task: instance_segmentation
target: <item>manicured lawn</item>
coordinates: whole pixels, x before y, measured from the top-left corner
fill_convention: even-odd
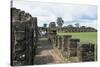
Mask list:
[[[97,44],[97,32],[74,32],[72,33],[56,33],[59,35],[72,35],[72,38],[79,38],[81,43],[89,43],[89,42]]]

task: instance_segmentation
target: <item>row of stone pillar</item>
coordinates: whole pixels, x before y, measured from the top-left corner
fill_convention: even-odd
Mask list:
[[[56,38],[51,40],[54,40],[53,47],[54,48],[58,48],[61,52],[63,56],[67,58],[67,60],[73,62],[86,61],[93,61],[95,59],[94,54],[95,56],[94,51],[95,53],[95,48],[94,44],[87,44],[89,43],[85,44],[80,44],[80,39],[72,39],[72,35],[64,35],[60,36],[62,35],[58,35],[54,37]],[[86,50],[86,47],[83,46],[88,46]],[[83,55],[86,54],[87,54],[88,52],[88,55]],[[90,57],[91,54],[91,58],[88,58]],[[89,57],[87,56],[89,55]]]
[[[55,41],[56,41],[55,46],[56,47],[61,51],[63,56],[69,59],[70,57],[74,57],[79,56],[79,51],[78,53],[79,47],[80,43],[79,45],[80,39],[74,39],[70,38],[73,36],[71,35],[64,35],[62,36],[58,35],[55,37],[57,37]]]

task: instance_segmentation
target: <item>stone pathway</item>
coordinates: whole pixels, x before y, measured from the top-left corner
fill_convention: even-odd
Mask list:
[[[53,64],[64,63],[64,61],[53,48],[49,41],[48,42],[47,38],[40,38],[38,43],[38,47],[36,53],[35,59],[34,62],[35,65],[46,64]]]

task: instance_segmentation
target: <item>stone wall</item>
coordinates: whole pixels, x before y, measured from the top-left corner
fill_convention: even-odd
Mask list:
[[[19,9],[13,8],[11,8],[11,65],[13,66],[26,65],[30,65],[34,64],[34,57],[36,48],[37,40],[38,36],[37,38],[37,19],[36,17],[32,17],[29,13],[26,13],[26,12]]]
[[[81,44],[81,61],[85,62],[86,61],[95,61],[96,59],[96,54],[95,56],[96,52],[95,49],[96,51],[95,46],[95,44],[89,43],[85,43],[87,44]]]

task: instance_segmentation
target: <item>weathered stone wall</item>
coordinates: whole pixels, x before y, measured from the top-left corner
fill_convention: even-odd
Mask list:
[[[95,44],[89,43],[85,43],[87,44],[81,44],[81,61],[85,62],[86,61],[95,61],[96,60],[96,56],[95,53],[96,55],[95,49],[96,51],[95,46]]]
[[[32,65],[34,62],[34,57],[36,48],[37,40],[38,36],[37,38],[37,19],[36,17],[32,17],[30,14],[20,10],[21,9],[11,8],[11,28],[12,26],[11,31],[11,35],[12,33],[11,38],[11,64],[12,66],[21,65]]]

